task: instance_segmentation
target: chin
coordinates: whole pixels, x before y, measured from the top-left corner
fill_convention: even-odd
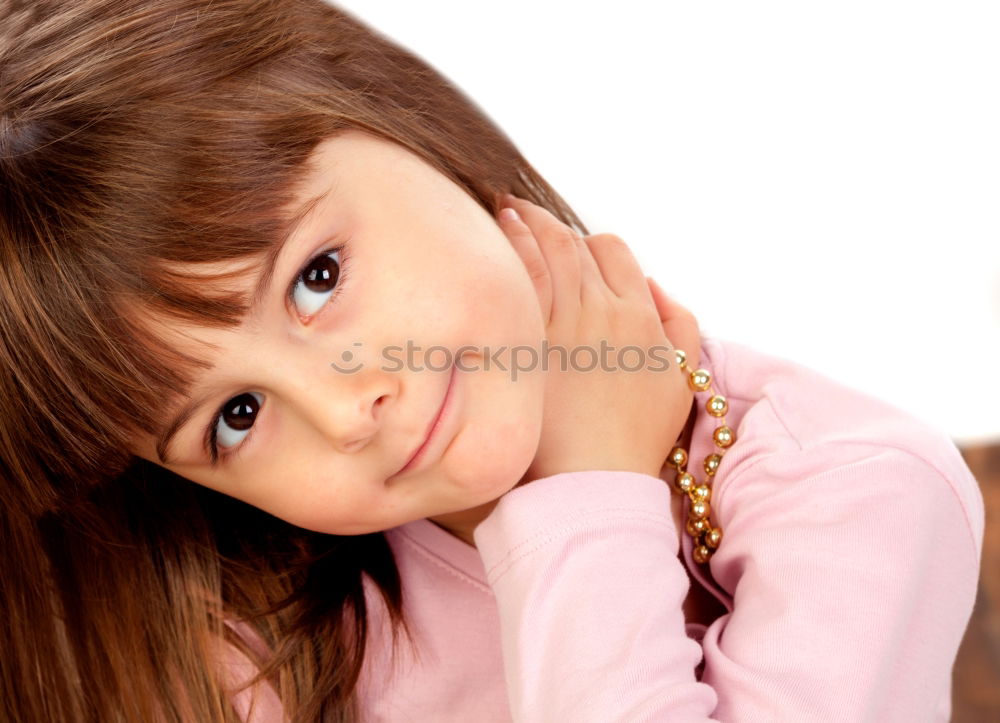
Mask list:
[[[467,508],[494,502],[517,486],[530,465],[530,459],[523,464],[513,465],[508,464],[500,465],[482,471],[482,473],[469,480],[465,498]]]

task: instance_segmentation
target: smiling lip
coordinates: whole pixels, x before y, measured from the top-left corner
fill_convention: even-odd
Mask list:
[[[453,386],[455,381],[455,365],[453,365],[451,371],[448,387],[440,408],[431,424],[427,435],[422,443],[417,449],[406,463],[395,475],[402,474],[414,466],[423,456],[424,451],[426,450],[441,425],[441,421],[451,399]]]

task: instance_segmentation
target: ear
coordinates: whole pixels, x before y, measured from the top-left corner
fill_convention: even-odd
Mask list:
[[[700,349],[701,337],[699,324],[692,312],[668,296],[652,277],[646,276],[647,282],[660,318],[664,332],[673,347],[684,351],[686,355],[686,364],[693,370],[698,368],[700,361]]]

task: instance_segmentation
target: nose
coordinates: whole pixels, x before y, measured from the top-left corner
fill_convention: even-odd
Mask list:
[[[343,406],[344,410],[342,416],[336,408],[332,414],[333,420],[324,432],[335,448],[344,453],[354,453],[365,447],[376,434],[381,425],[380,420],[388,395],[384,394],[373,395],[363,391],[351,401],[346,402]]]
[[[383,370],[361,355],[355,354],[350,361],[345,361],[338,355],[334,366],[328,355],[309,365],[315,372],[312,383],[296,384],[295,405],[308,423],[316,430],[331,447],[343,453],[355,453],[367,446],[376,435],[383,424],[385,411],[396,393],[398,375]]]
[[[334,388],[329,393],[321,395],[314,402],[316,427],[335,449],[344,453],[354,453],[365,447],[375,436],[382,425],[383,414],[391,395],[386,383],[384,373],[376,371],[345,382],[338,379],[334,385],[325,385],[323,389]]]

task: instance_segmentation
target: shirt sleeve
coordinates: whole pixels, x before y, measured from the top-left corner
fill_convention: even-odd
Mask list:
[[[697,680],[694,672],[702,657],[700,644],[686,635],[682,604],[691,582],[678,557],[679,539],[670,511],[670,489],[662,479],[631,471],[583,471],[552,475],[510,491],[475,530],[474,538],[498,604],[505,675],[513,720],[518,721],[631,722],[674,720],[708,721],[717,701],[713,688]]]
[[[971,473],[944,475],[929,463],[904,450],[862,444],[775,454],[749,467],[722,488],[717,502],[725,539],[710,564],[715,579],[736,598],[733,611],[708,627],[702,642],[705,664],[702,680],[712,686],[720,700],[714,715],[725,721],[777,720],[905,722],[949,720],[952,668],[975,602],[979,571],[983,509],[981,493]]]
[[[726,536],[710,564],[714,579],[733,596],[733,610],[711,623],[700,645],[685,635],[681,606],[690,582],[677,556],[678,538],[669,510],[669,487],[656,477],[619,471],[593,471],[561,474],[538,480],[509,492],[474,533],[500,612],[503,655],[512,713],[515,721],[925,721],[949,719],[951,669],[975,600],[981,546],[968,515],[982,515],[981,496],[970,476],[977,506],[964,504],[949,479],[927,463],[903,450],[872,447],[854,459],[814,450],[772,454],[742,469],[716,492],[715,511]],[[703,653],[706,664],[700,682],[693,672]]]

